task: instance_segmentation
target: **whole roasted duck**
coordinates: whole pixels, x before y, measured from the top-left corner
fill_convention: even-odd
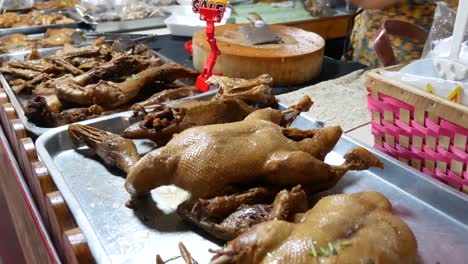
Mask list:
[[[167,90],[153,96],[144,102],[138,103],[133,106],[136,116],[140,111],[145,114],[143,120],[132,125],[124,131],[124,137],[134,139],[141,139],[146,138],[155,142],[160,146],[164,145],[171,139],[173,135],[181,132],[190,127],[239,121],[243,120],[246,116],[257,109],[248,105],[273,106],[276,104],[276,99],[272,92],[271,86],[272,80],[270,76],[266,75],[262,75],[254,79],[249,80],[241,79],[233,79],[226,77],[212,77],[207,81],[219,87],[217,95],[211,101],[185,100],[174,100],[192,92],[191,88],[185,87],[173,90]],[[312,105],[312,101],[307,97],[297,106],[306,111]],[[153,111],[149,113],[145,112],[147,107],[152,107]],[[226,82],[215,81],[215,78],[222,78]],[[166,101],[169,97],[170,101]]]
[[[69,133],[76,141],[85,143],[99,155],[107,164],[116,166],[127,172],[126,189],[133,196],[140,196],[159,186],[173,184],[189,191],[195,198],[209,198],[230,193],[245,185],[267,185],[281,187],[295,186],[300,183],[307,191],[318,191],[333,187],[348,170],[365,170],[372,166],[383,167],[379,160],[364,149],[360,148],[351,151],[345,155],[345,164],[338,166],[332,166],[323,162],[325,155],[330,152],[340,138],[342,132],[339,127],[305,130],[281,127],[280,124],[286,120],[286,113],[299,112],[294,107],[284,112],[268,108],[252,112],[243,121],[189,128],[177,135],[165,146],[152,151],[141,158],[137,155],[136,148],[131,140],[126,140],[117,135],[87,126],[77,124],[69,126]]]
[[[140,44],[127,51],[123,51],[115,41],[112,46],[105,43],[104,39],[100,38],[90,46],[77,48],[70,46],[66,46],[59,52],[42,58],[35,49],[28,55],[25,61],[12,59],[2,64],[0,71],[8,75],[10,84],[16,93],[31,93],[37,96],[30,98],[25,107],[25,114],[31,122],[45,127],[57,126],[88,119],[114,112],[126,110],[133,103],[163,89],[174,88],[173,83],[176,79],[191,79],[198,75],[195,71],[178,65],[170,64],[162,65],[160,59],[154,56],[146,46]]]
[[[293,263],[297,264],[306,263],[379,263],[383,264],[404,263],[418,263],[417,242],[414,235],[407,225],[399,218],[392,214],[392,205],[382,194],[373,192],[363,192],[349,195],[343,194],[327,196],[323,198],[312,208],[294,222],[278,220],[267,221],[254,226],[249,230],[228,243],[223,249],[211,251],[216,254],[211,263],[215,264],[228,263],[256,264],[261,263]]]

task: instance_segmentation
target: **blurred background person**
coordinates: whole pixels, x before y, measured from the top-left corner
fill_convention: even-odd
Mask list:
[[[437,1],[413,0],[414,1],[404,0],[347,0],[363,9],[363,11],[356,16],[350,42],[351,49],[346,54],[347,58],[365,65],[371,68],[379,67],[383,66],[373,48],[373,39],[384,22],[389,19],[395,19],[405,21],[420,26],[428,32],[432,24]],[[400,64],[419,58],[422,50],[424,47],[424,43],[419,43],[407,38],[389,35],[392,43],[395,56]],[[454,9],[458,6],[458,0],[445,0],[444,2]]]

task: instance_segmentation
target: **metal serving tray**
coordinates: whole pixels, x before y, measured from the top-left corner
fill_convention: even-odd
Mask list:
[[[78,12],[75,11],[71,13],[74,19],[78,19],[87,24],[95,31],[100,32],[125,32],[143,30],[159,28],[165,27],[164,20],[168,17],[151,17],[139,19],[126,20],[118,21],[110,21],[100,22],[92,21],[80,15]]]
[[[0,58],[3,62],[4,61],[1,56],[15,54],[26,54],[30,52],[30,49],[26,49],[22,47],[21,47],[14,50],[10,50],[6,52],[2,53],[0,53]],[[45,33],[47,32],[41,32],[43,33],[24,34],[29,38],[34,39],[38,39],[45,38]],[[72,43],[75,45],[80,45],[89,44],[93,42],[83,40],[85,41],[78,43]],[[62,46],[56,46],[52,47],[48,47],[40,48],[40,50],[46,49],[57,48],[61,47]],[[82,32],[83,32],[84,35],[87,31],[86,30],[77,28],[75,31]]]
[[[123,206],[130,197],[124,188],[124,174],[118,171],[106,168],[100,160],[90,152],[88,148],[82,146],[77,149],[64,126],[48,132],[40,137],[36,142],[37,152],[49,170],[50,174],[67,203],[81,229],[86,237],[93,255],[98,263],[154,263],[155,255],[159,253],[164,260],[179,255],[177,244],[183,242],[199,263],[207,263],[211,257],[207,249],[218,248],[221,244],[201,231],[182,223],[174,211],[176,207],[186,196],[185,192],[173,187],[162,187],[152,191],[150,196],[134,211]],[[420,256],[425,263],[464,263],[468,254],[468,216],[466,212],[468,197],[402,164],[386,155],[367,147],[373,153],[384,162],[385,170],[373,169],[360,172],[348,172],[336,187],[320,195],[339,193],[352,193],[362,191],[379,191],[388,197],[394,206],[394,211],[407,222],[417,237]],[[121,113],[81,123],[108,130],[115,133],[120,133],[132,122],[131,113]],[[326,161],[331,164],[342,164],[344,153],[352,148],[363,145],[344,135],[333,151],[327,156]],[[302,115],[294,122],[293,127],[305,129],[319,126],[312,120]],[[154,143],[144,140],[137,140],[136,144],[140,153],[146,153],[154,147]]]
[[[38,136],[53,128],[41,127],[36,125],[28,120],[24,113],[24,107],[26,103],[33,96],[30,94],[23,94],[25,93],[16,94],[12,89],[8,82],[3,73],[0,73],[0,82],[8,96],[12,105],[14,108],[19,118],[22,122],[26,129],[34,135]],[[24,58],[30,51],[26,51],[22,52],[14,53],[0,55],[0,64],[11,59],[23,60]],[[41,56],[46,56],[54,53],[62,49],[64,47],[53,47],[51,48],[37,49]],[[174,63],[173,61],[157,52],[153,51],[154,55],[160,58],[165,63]],[[216,90],[211,90],[206,94],[211,95],[217,92]],[[178,84],[183,85],[183,82]],[[197,98],[197,95],[193,96]]]
[[[43,33],[49,28],[78,28],[86,26],[81,20],[77,19],[77,15],[75,14],[73,10],[64,10],[60,11],[40,11],[44,14],[55,13],[60,13],[76,21],[72,23],[58,24],[47,25],[35,26],[22,27],[10,28],[0,28],[0,36],[2,36],[19,33],[26,34]]]

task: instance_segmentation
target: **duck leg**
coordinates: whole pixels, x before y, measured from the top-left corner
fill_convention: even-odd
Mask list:
[[[313,104],[313,102],[309,96],[304,96],[297,104],[290,106],[287,110],[283,111],[282,112],[283,119],[281,123],[281,126],[285,127],[289,127],[300,114],[302,112],[307,112]]]
[[[93,89],[93,94],[95,103],[106,108],[115,108],[127,103],[134,99],[143,88],[148,85],[157,81],[164,82],[172,82],[177,79],[182,78],[190,78],[196,76],[197,72],[181,66],[172,64],[162,65],[164,66],[150,68],[121,83],[116,83],[108,81],[100,81]]]
[[[220,218],[224,218],[230,214],[243,204],[267,204],[271,203],[279,189],[275,188],[258,187],[256,188],[252,188],[243,193],[239,193],[225,196],[220,196],[210,199],[200,199],[194,207],[195,208],[199,208],[207,215],[211,217]]]
[[[350,151],[344,156],[346,161],[342,165],[336,166],[330,165],[314,157],[308,153],[303,151],[283,152],[274,153],[267,162],[265,167],[268,174],[266,177],[269,183],[282,186],[292,186],[299,183],[307,189],[308,193],[316,192],[331,188],[342,178],[347,171],[352,170],[365,170],[371,167],[376,167],[383,168],[383,164],[378,159],[365,149],[359,147]]]
[[[329,127],[306,130],[303,130],[295,128],[283,128],[282,131],[284,135],[288,138],[298,142],[298,145],[300,149],[308,153],[318,159],[323,161],[325,157],[335,146],[339,140],[342,134],[342,129],[338,126],[332,126],[334,127]]]
[[[140,111],[147,115],[146,108],[150,108],[155,107],[161,104],[166,102],[183,98],[194,95],[196,91],[195,87],[190,86],[181,87],[172,89],[167,89],[160,92],[156,93],[146,100],[135,104],[131,107],[134,112],[136,117]]]
[[[260,187],[251,189],[244,193],[218,197],[208,200],[200,200],[192,207],[187,203],[182,204],[178,207],[177,212],[182,219],[199,227],[206,231],[215,237],[222,240],[229,240],[234,238],[246,231],[251,227],[256,224],[270,220],[287,220],[291,219],[298,213],[302,213],[308,211],[308,205],[307,196],[300,186],[296,186],[291,191],[285,190],[278,192],[279,188],[274,188]],[[210,214],[207,207],[214,204],[217,210]],[[207,205],[203,205],[201,201],[208,201],[213,204]]]

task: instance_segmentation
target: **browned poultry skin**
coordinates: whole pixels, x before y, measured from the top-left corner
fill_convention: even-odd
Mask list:
[[[123,138],[117,135],[88,126],[77,124],[69,126],[68,130],[70,135],[75,142],[83,142],[95,151],[98,156],[108,165],[117,167],[125,172],[138,161],[140,157],[132,140]]]
[[[128,103],[135,98],[144,87],[157,81],[170,83],[177,79],[189,78],[193,78],[199,74],[197,72],[188,68],[174,64],[167,64],[162,66],[150,68],[143,71],[121,83],[117,83],[101,80],[93,89],[94,104],[95,103],[106,108],[115,108]]]
[[[62,111],[62,105],[54,93],[46,96],[36,96],[29,100],[28,101],[25,107],[25,116],[34,123],[39,123],[43,126],[48,127],[53,127],[65,125],[71,123],[82,121],[97,117],[105,113],[103,109],[97,106],[67,109]]]
[[[93,86],[89,86],[87,85],[103,79],[111,79],[124,76],[124,74],[132,74],[134,70],[135,72],[147,66],[147,63],[139,59],[134,56],[120,55],[108,62],[90,70],[90,71],[74,77],[70,76],[67,78],[62,78],[55,82],[57,94],[58,98],[62,101],[82,105],[93,105]]]
[[[34,4],[34,8],[38,10],[47,10],[62,9],[71,8],[80,3],[80,1],[78,0],[65,0],[67,1],[61,0],[51,0],[47,1],[38,1]]]
[[[11,12],[8,12],[1,15],[0,16],[0,28],[9,28],[20,21],[21,21],[21,17],[19,14]]]
[[[365,165],[382,167],[381,163],[371,154],[365,151],[357,151],[360,155],[353,156],[353,160],[348,160],[341,166],[331,166],[316,158],[312,154],[321,153],[323,148],[327,149],[336,144],[339,138],[324,136],[319,143],[315,137],[297,141],[292,140],[283,135],[283,128],[278,125],[283,119],[282,113],[278,110],[268,109],[261,109],[252,113],[242,121],[233,123],[211,125],[187,129],[176,136],[166,145],[147,154],[134,166],[130,168],[126,181],[127,191],[133,196],[140,196],[159,186],[173,184],[192,193],[192,197],[209,198],[224,194],[235,185],[242,184],[264,183],[275,186],[293,186],[299,184],[316,191],[329,188],[338,182],[347,170],[360,170],[369,169]],[[337,127],[324,128],[325,133],[335,134],[341,134],[341,129]],[[334,139],[327,143],[322,139]]]
[[[136,114],[141,111],[146,114],[144,120],[134,124],[124,131],[124,136],[128,138],[138,139],[145,138],[151,139],[159,145],[164,145],[171,139],[173,135],[182,131],[190,127],[239,121],[255,110],[255,108],[249,107],[246,101],[255,104],[260,104],[268,106],[272,106],[276,103],[276,99],[272,92],[271,87],[264,85],[261,90],[256,88],[260,80],[266,83],[272,80],[267,74],[262,76],[251,80],[239,79],[233,79],[225,77],[222,79],[216,79],[218,84],[231,91],[228,97],[224,97],[218,94],[223,93],[223,89],[220,88],[217,95],[210,101],[197,101],[193,100],[171,101],[162,104],[161,96],[164,94],[157,94],[145,102],[133,105],[133,109]],[[310,97],[304,97],[303,101],[296,105],[297,109],[290,109],[294,112],[308,111],[312,103]],[[152,113],[147,113],[144,107],[155,107]],[[235,85],[243,89],[234,89]],[[177,97],[181,92],[175,91]],[[181,91],[185,94],[186,89]],[[210,80],[215,80],[213,76]],[[240,98],[235,98],[237,94]],[[292,118],[287,120],[292,120],[296,117]]]
[[[140,111],[147,114],[145,107],[153,107],[158,106],[169,101],[177,100],[183,98],[197,94],[197,89],[192,86],[183,86],[185,87],[180,87],[172,89],[167,89],[160,92],[156,93],[149,98],[143,101],[136,103],[132,106],[132,110],[133,110],[136,117]]]
[[[61,67],[65,70],[69,72],[74,75],[78,75],[86,73],[84,71],[78,68],[66,61],[62,58],[58,56],[49,56],[51,57],[46,57],[45,60],[48,61],[52,62],[57,65]]]
[[[72,43],[71,34],[76,30],[72,28],[67,28],[53,29],[51,28],[47,30],[44,38],[39,40],[38,42],[40,46],[47,47],[63,46],[63,45]]]
[[[256,263],[293,263],[297,264],[306,263],[338,263],[342,264],[369,263],[393,264],[398,263],[417,263],[417,243],[414,235],[407,225],[391,212],[391,204],[382,194],[374,192],[364,192],[348,195],[342,194],[328,196],[322,199],[311,209],[305,214],[300,223],[293,223],[282,221],[271,221],[259,224],[253,227],[247,232],[228,243],[227,247],[217,252],[217,259],[211,263],[240,263],[245,264]],[[329,242],[336,251],[336,255],[329,251]],[[318,256],[313,256],[312,242]],[[320,248],[330,254],[322,254]]]
[[[221,123],[233,122],[241,120],[255,110],[242,101],[234,99],[228,99],[217,101],[205,101],[183,100],[171,106],[163,105],[146,116],[143,121],[135,123],[127,128],[124,132],[124,137],[134,139],[138,139],[147,138],[155,142],[159,145],[165,145],[168,141],[172,139],[173,135],[181,132],[190,127]]]
[[[308,203],[307,196],[300,186],[296,186],[291,191],[283,190],[279,192],[269,189],[260,187],[249,190],[246,193],[214,198],[207,201],[200,199],[193,207],[186,203],[179,205],[177,212],[182,219],[191,223],[203,229],[216,238],[223,240],[230,240],[245,232],[254,225],[263,222],[271,220],[291,220],[296,214],[306,212],[308,208]],[[213,205],[220,209],[222,208],[225,215],[220,216],[219,212],[213,211],[208,207]],[[274,199],[275,193],[277,193]]]
[[[273,78],[266,74],[264,74],[256,78],[248,80],[237,78],[232,78],[221,76],[213,76],[208,79],[206,83],[219,87],[219,91],[213,100],[236,98],[244,101],[249,104],[261,103],[262,104],[271,105],[276,102],[276,98],[273,96],[272,89],[270,88],[273,82]]]

